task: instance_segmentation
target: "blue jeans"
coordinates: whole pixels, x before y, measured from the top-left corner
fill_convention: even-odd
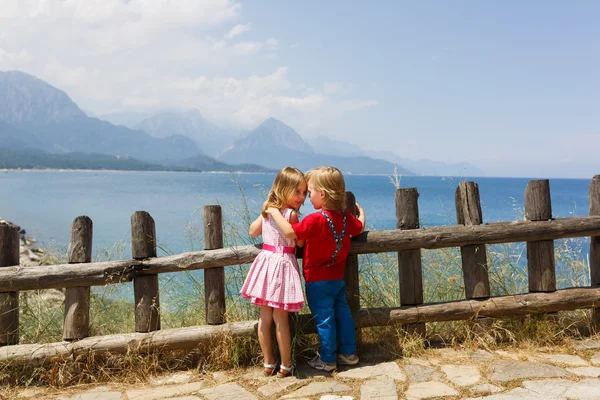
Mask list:
[[[306,295],[309,307],[314,319],[321,343],[321,349],[319,353],[322,361],[329,363],[335,363],[337,359],[338,345],[339,341],[339,353],[346,354],[351,354],[356,352],[356,339],[355,324],[346,299],[346,286],[344,280],[333,280],[314,282],[306,282]]]

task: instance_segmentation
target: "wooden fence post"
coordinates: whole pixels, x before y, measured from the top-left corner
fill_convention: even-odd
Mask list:
[[[592,236],[590,239],[590,253],[589,257],[590,271],[590,283],[592,287],[596,286],[600,286],[600,236]],[[600,175],[595,175],[590,183],[589,190],[589,212],[590,216],[600,215]],[[592,312],[591,329],[596,333],[600,333],[600,308],[592,308]]]
[[[556,291],[555,260],[554,253],[554,240],[542,240],[538,241],[527,242],[527,254],[528,270],[529,292],[551,292]],[[552,219],[552,210],[551,205],[549,181],[545,180],[532,180],[527,185],[524,198],[525,202],[525,218],[530,221],[548,221]]]
[[[14,345],[19,343],[19,292],[12,291],[8,292],[0,293],[0,346],[9,345]],[[4,223],[0,223],[0,267],[19,265],[20,245],[19,229],[15,225]]]
[[[344,274],[344,277],[346,285],[346,292],[348,304],[352,312],[357,312],[360,308],[360,297],[359,280],[358,259],[358,255],[349,255],[346,262]],[[346,193],[346,208],[351,214],[356,215],[357,212],[355,196],[352,192],[348,191]]]
[[[135,309],[135,328],[136,332],[148,332],[160,330],[160,308],[158,275],[148,275],[133,278],[134,287]],[[137,211],[131,217],[132,247],[132,257],[135,259],[144,259],[152,257],[156,257],[156,237],[155,222],[149,213],[145,211]]]
[[[344,273],[344,278],[346,285],[346,294],[349,307],[352,313],[354,313],[360,310],[360,297],[359,272],[358,255],[349,255],[346,261]],[[357,215],[356,200],[354,194],[350,191],[346,191],[346,196],[345,200],[346,208],[352,215]],[[356,337],[357,345],[361,345],[362,341],[361,329],[357,328]]]
[[[225,276],[223,267],[204,269],[205,303],[206,323],[210,325],[216,325],[225,323],[225,314],[226,310],[225,299]],[[223,248],[223,235],[222,212],[221,206],[217,205],[208,205],[203,208],[204,222],[204,246],[205,250],[210,250]]]
[[[82,339],[89,336],[90,286],[83,287],[74,287],[65,289],[64,321],[63,330],[63,340],[69,341]],[[69,264],[82,263],[91,263],[92,254],[93,222],[88,216],[79,216],[73,222],[71,226],[70,237],[70,243],[68,251],[68,256]]]
[[[423,285],[422,274],[421,249],[414,249],[398,252],[399,285],[400,289],[400,303],[402,306],[407,305],[418,305],[423,303]],[[419,228],[418,198],[419,194],[416,188],[407,188],[403,189],[397,189],[395,193],[396,217],[396,229],[405,230]],[[424,323],[408,324],[406,328],[408,332],[416,333],[425,337],[426,327]]]
[[[490,295],[490,289],[487,258],[485,245],[469,245],[460,247],[465,290],[465,295],[467,299],[477,299],[488,298]],[[480,225],[483,222],[478,185],[473,182],[465,182],[459,183],[455,193],[455,200],[457,219],[457,223],[466,226]]]

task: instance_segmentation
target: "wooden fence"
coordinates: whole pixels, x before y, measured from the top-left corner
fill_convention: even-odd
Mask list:
[[[590,216],[552,219],[549,180],[530,180],[525,191],[525,221],[483,224],[478,185],[473,182],[461,182],[455,192],[457,225],[427,228],[419,228],[418,193],[416,188],[396,189],[396,230],[366,231],[353,239],[345,273],[349,304],[354,314],[358,328],[403,323],[407,328],[424,334],[425,322],[459,320],[592,308],[592,327],[600,329],[600,174],[592,179],[589,188]],[[67,264],[23,268],[19,266],[19,236],[15,227],[0,223],[0,283],[0,362],[41,364],[57,357],[74,357],[92,352],[109,352],[122,353],[135,349],[144,351],[191,349],[215,335],[256,336],[257,321],[226,322],[224,266],[252,263],[261,248],[253,245],[224,248],[221,206],[204,206],[205,250],[156,258],[156,237],[154,219],[144,210],[131,216],[132,260],[91,263],[92,221],[86,216],[77,217],[72,224]],[[161,330],[158,273],[204,269],[206,325]],[[63,342],[19,345],[19,291],[65,287]],[[90,287],[132,281],[134,286],[135,333],[89,337]],[[452,302],[423,304],[423,287],[421,249],[460,247],[466,299]],[[376,253],[397,251],[400,294],[397,308],[360,308],[358,254]],[[486,244],[527,242],[527,256],[529,293],[491,297]],[[555,273],[554,240],[565,238],[591,236],[589,260],[591,286],[557,290]],[[310,315],[299,315],[296,322],[304,333],[315,332]],[[350,192],[347,197],[348,208],[354,211],[354,197]]]

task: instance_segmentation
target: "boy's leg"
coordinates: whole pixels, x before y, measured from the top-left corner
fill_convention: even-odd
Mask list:
[[[337,334],[337,338],[339,342],[339,354],[353,354],[357,352],[355,323],[350,310],[346,297],[346,287],[344,279],[337,281],[337,291],[335,294],[334,306]]]
[[[336,326],[333,306],[335,293],[334,288],[333,281],[321,281],[319,282],[306,282],[306,295],[309,307],[313,316],[314,320],[321,343],[321,347],[319,353],[322,361],[328,363],[336,363],[336,350],[337,346],[336,339]]]

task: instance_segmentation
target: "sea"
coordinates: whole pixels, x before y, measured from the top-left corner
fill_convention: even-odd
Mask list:
[[[256,218],[274,178],[274,174],[242,173],[142,172],[135,171],[7,170],[0,172],[0,218],[13,222],[26,230],[26,235],[36,238],[38,248],[64,249],[68,245],[71,223],[76,217],[84,215],[93,219],[93,259],[107,258],[111,249],[119,245],[127,251],[131,239],[130,216],[137,211],[148,211],[155,221],[159,256],[203,249],[203,207],[207,205],[221,205],[225,225],[239,232],[247,232],[249,218]],[[484,222],[513,221],[523,219],[524,209],[523,201],[525,188],[530,179],[516,178],[422,176],[400,176],[400,188],[417,188],[419,195],[419,213],[422,226],[452,225],[456,223],[454,193],[459,183],[466,180],[476,182],[479,187]],[[346,189],[353,192],[358,202],[365,211],[368,230],[395,229],[395,186],[393,177],[382,175],[346,175]],[[553,217],[588,216],[588,188],[590,179],[550,179],[550,186]],[[300,211],[303,216],[314,211],[308,199]]]

